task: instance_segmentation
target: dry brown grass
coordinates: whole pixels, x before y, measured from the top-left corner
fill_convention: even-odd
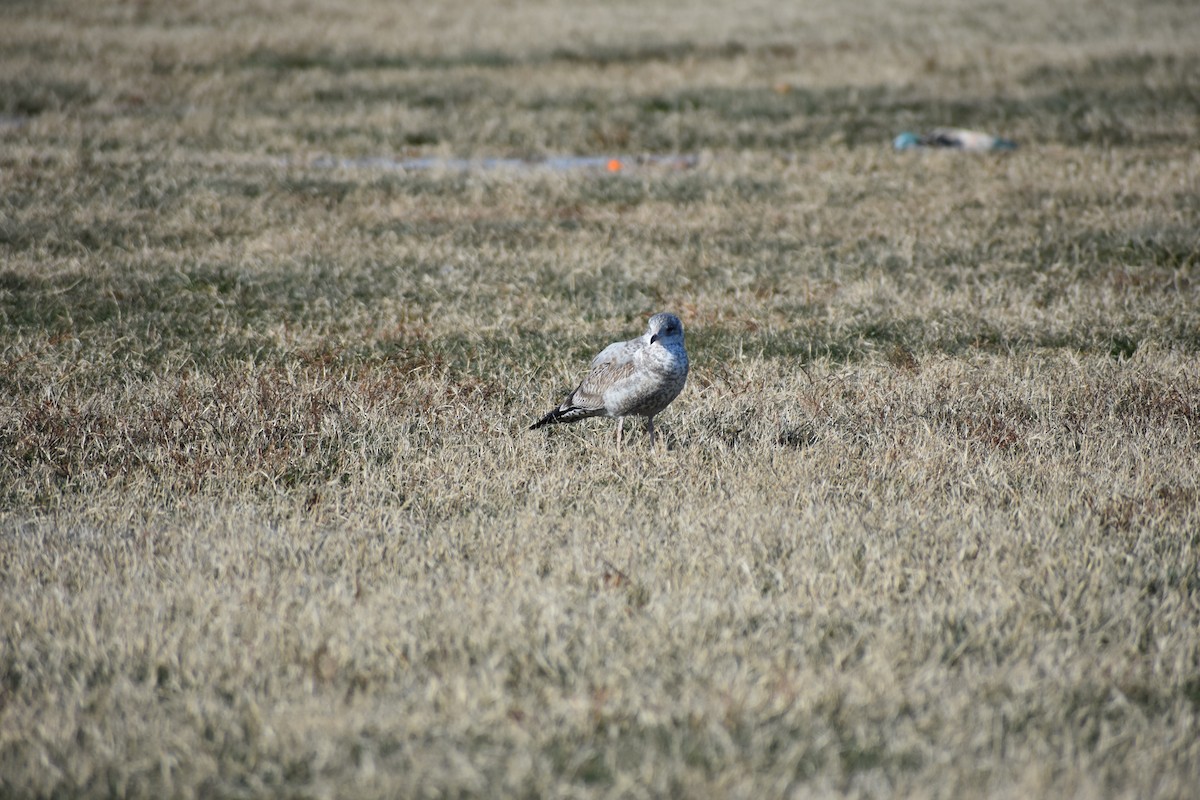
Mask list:
[[[264,3],[7,3],[0,15],[0,796],[625,796],[1190,797],[1200,783],[1200,126],[1200,19],[1187,3],[979,3],[753,4],[736,11],[696,3],[338,4]],[[651,451],[638,433],[618,455],[607,420],[533,433],[524,428],[562,395],[599,345],[631,334],[662,308],[684,318],[694,372],[682,396],[658,419],[667,445]],[[634,169],[618,175],[318,168],[314,158],[642,153],[699,153],[696,170]],[[1025,144],[1003,157],[891,153],[894,132],[945,123],[991,128]]]

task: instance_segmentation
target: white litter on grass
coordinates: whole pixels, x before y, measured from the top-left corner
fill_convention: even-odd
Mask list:
[[[400,159],[382,156],[346,158],[323,156],[308,162],[309,166],[317,168],[393,170],[400,171],[443,171],[466,172],[495,171],[542,171],[559,172],[580,170],[615,173],[640,167],[656,167],[672,169],[687,169],[695,167],[700,159],[694,155],[639,155],[635,156],[551,156],[533,159],[513,158],[481,158],[477,159],[432,157]]]
[[[971,152],[981,152],[1016,149],[1017,145],[1015,141],[976,131],[958,128],[936,128],[924,134],[918,134],[911,132],[902,132],[893,141],[893,149],[900,150],[935,148],[953,149]]]

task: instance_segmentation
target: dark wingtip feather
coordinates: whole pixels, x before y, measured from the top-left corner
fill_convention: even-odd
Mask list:
[[[530,426],[529,430],[534,430],[547,425],[552,424],[558,421],[558,417],[561,413],[558,408],[548,413],[543,417],[532,425]]]
[[[551,411],[530,427],[530,431],[546,425],[560,423],[572,423],[590,417],[599,415],[603,412],[595,409],[588,409],[564,403],[565,404]]]

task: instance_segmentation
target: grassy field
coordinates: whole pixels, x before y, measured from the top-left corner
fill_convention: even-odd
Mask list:
[[[1200,782],[1200,56],[1200,18],[1190,1],[702,3],[109,2],[64,0],[0,5],[0,795],[7,797],[1194,797]],[[652,450],[639,424],[618,454],[608,419],[527,432],[573,386],[599,347],[637,334],[660,309],[683,318],[693,369],[684,394],[655,421],[664,441]],[[695,155],[694,168],[402,170],[371,159]],[[1021,141],[1012,154],[892,153],[892,136],[941,124],[980,127]]]

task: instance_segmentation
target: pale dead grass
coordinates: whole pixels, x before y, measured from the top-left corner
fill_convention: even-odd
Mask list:
[[[312,396],[370,398],[364,385],[299,375],[291,392],[244,386],[212,425],[248,423],[227,435],[242,453],[213,467],[207,491],[165,485],[147,465],[114,496],[98,486],[48,512],[8,514],[4,569],[21,583],[7,598],[9,706],[6,777],[14,786],[143,792],[202,787],[220,793],[274,789],[374,793],[618,791],[751,794],[785,787],[862,792],[1185,792],[1195,760],[1197,455],[1194,362],[1152,351],[1131,363],[1066,357],[933,361],[918,368],[813,366],[808,377],[755,359],[728,368],[752,389],[698,372],[693,390],[674,407],[673,449],[616,456],[606,430],[568,429],[551,438],[520,438],[487,420],[512,413],[501,400],[459,403],[441,387],[442,404],[387,397],[363,418],[344,412],[306,426],[333,441],[349,476],[286,488],[266,480],[272,435],[255,420],[308,418]],[[188,451],[184,443],[147,444],[146,465]],[[392,445],[382,464],[363,448],[368,441]],[[517,405],[539,399],[527,384]]]
[[[734,14],[702,4],[356,4],[24,4],[0,11],[0,110],[21,120],[0,134],[0,794],[7,796],[631,796],[1189,797],[1200,782],[1200,339],[1196,16],[1186,4],[979,4],[751,5]],[[683,317],[694,367],[687,389],[660,418],[666,446],[651,451],[639,431],[618,455],[609,420],[527,433],[601,344],[632,335],[661,308]],[[602,175],[320,170],[307,165],[312,155],[522,155],[698,151],[698,169]],[[886,146],[897,125],[976,123],[1022,138],[1023,149],[1000,158],[892,154]]]

